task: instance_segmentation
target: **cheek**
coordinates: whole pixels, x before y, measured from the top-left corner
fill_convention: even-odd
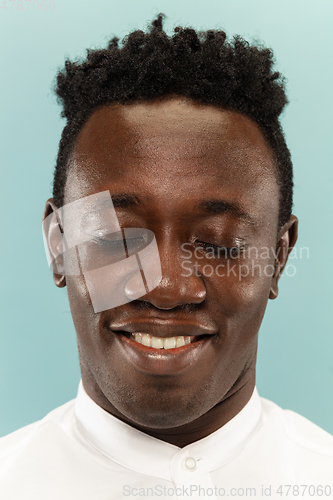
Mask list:
[[[91,300],[83,276],[67,276],[66,279],[67,290],[69,302],[72,313],[74,313],[76,318],[81,313],[84,317],[88,314],[94,314]]]
[[[240,260],[229,260],[229,263],[218,264],[214,269],[213,276],[205,278],[207,290],[212,300],[216,305],[222,316],[229,325],[232,324],[232,329],[238,329],[243,330],[245,326],[247,331],[251,332],[252,335],[258,331],[265,312],[269,296],[273,268],[270,260],[252,260],[248,259]]]
[[[91,300],[83,278],[79,276],[71,276],[66,278],[66,281],[68,297],[71,313],[77,336],[78,343],[82,349],[84,345],[97,345],[99,338],[98,334],[99,330],[99,314],[96,314],[93,309]]]

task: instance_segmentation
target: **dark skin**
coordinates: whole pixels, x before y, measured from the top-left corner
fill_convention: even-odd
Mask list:
[[[272,154],[258,126],[250,119],[238,113],[172,96],[162,100],[124,106],[117,104],[104,106],[93,113],[79,134],[71,163],[65,191],[65,203],[108,189],[111,194],[126,193],[135,194],[144,204],[115,208],[121,227],[146,227],[155,233],[162,265],[162,280],[156,288],[140,298],[122,306],[95,314],[83,277],[54,274],[55,284],[59,287],[67,286],[69,302],[76,331],[83,384],[88,395],[103,409],[132,426],[166,442],[182,447],[203,438],[224,425],[238,413],[250,399],[255,385],[255,373],[258,333],[269,298],[274,300],[278,293],[278,281],[297,238],[298,219],[292,215],[283,228],[278,227],[279,191]],[[185,321],[190,317],[192,321],[209,326],[213,332],[208,346],[195,363],[181,373],[162,375],[141,372],[124,358],[115,339],[116,334],[105,327],[110,322],[142,317]],[[258,266],[248,276],[207,274],[203,273],[203,264],[210,264],[215,271],[219,264],[227,265],[226,258],[209,259],[202,247],[187,266],[194,270],[195,263],[199,264],[198,273],[184,273],[182,243],[194,251],[199,241],[231,248],[240,242],[245,247],[277,249],[277,253],[258,255],[252,263]],[[248,217],[240,217],[233,213],[211,213],[195,206],[204,199],[233,201],[240,204]],[[56,209],[52,198],[46,201],[44,218]],[[237,272],[241,264],[250,265],[249,258],[233,259]],[[50,250],[56,248],[57,242],[52,232],[48,235]],[[271,272],[264,272],[265,266],[270,266]]]

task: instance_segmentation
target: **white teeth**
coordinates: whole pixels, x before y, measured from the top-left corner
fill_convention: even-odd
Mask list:
[[[185,340],[183,336],[180,336],[176,337],[176,347],[180,347],[184,345],[185,345]]]
[[[131,339],[146,346],[158,349],[171,349],[183,346],[187,344],[191,343],[191,336],[181,336],[164,338],[152,336],[148,334],[140,333],[131,334]]]
[[[142,344],[150,347],[151,345],[151,339],[150,335],[146,334],[145,333],[142,337]]]
[[[155,348],[160,349],[164,348],[164,339],[159,337],[152,337],[151,342],[151,347]]]
[[[167,349],[171,349],[176,347],[176,337],[172,337],[168,338],[165,338],[164,341],[164,348]]]

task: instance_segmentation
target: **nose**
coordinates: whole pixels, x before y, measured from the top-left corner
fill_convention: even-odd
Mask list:
[[[205,300],[207,294],[205,285],[202,278],[191,261],[185,260],[182,256],[182,251],[180,245],[175,242],[162,242],[158,244],[158,248],[161,264],[162,278],[157,286],[139,299],[150,303],[157,308],[167,310],[185,304],[199,304]],[[135,289],[136,282],[129,280],[126,286],[126,295],[131,300],[131,291]]]

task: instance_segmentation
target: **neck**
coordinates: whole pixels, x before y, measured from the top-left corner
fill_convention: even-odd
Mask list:
[[[220,402],[199,418],[185,425],[169,429],[149,429],[139,426],[133,425],[138,429],[156,438],[182,448],[194,442],[204,438],[222,427],[238,414],[245,406],[252,396],[255,385],[255,373],[248,380],[237,382],[224,397]]]
[[[115,408],[96,385],[96,382],[87,373],[82,377],[84,387],[88,395],[102,408],[124,422],[151,436],[179,447],[182,448],[192,443],[204,438],[222,427],[238,414],[245,406],[252,396],[255,385],[255,367],[242,375],[224,396],[221,401],[204,414],[195,420],[184,425],[173,428],[165,429],[154,429],[142,426],[130,421]]]

